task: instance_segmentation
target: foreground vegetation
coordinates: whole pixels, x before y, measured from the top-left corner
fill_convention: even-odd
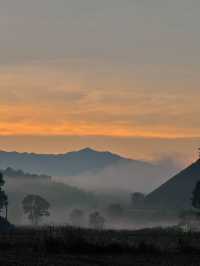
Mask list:
[[[24,227],[13,228],[10,232],[0,234],[0,265],[74,265],[78,266],[87,265],[141,265],[193,265],[197,266],[200,265],[200,233],[184,233],[176,229],[146,229],[138,231],[102,231],[86,229],[82,229],[67,227],[42,227],[38,228]]]

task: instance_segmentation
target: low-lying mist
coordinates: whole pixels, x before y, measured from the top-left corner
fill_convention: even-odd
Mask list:
[[[139,162],[120,162],[105,168],[100,171],[86,172],[76,176],[68,177],[52,177],[52,179],[32,178],[24,176],[23,178],[19,177],[6,178],[5,190],[8,196],[9,202],[8,217],[11,223],[22,225],[30,223],[24,214],[22,207],[22,200],[29,194],[41,196],[49,202],[51,206],[50,211],[50,217],[43,219],[42,223],[60,225],[69,224],[73,225],[71,218],[71,214],[75,210],[81,210],[83,216],[81,222],[78,226],[85,227],[89,227],[89,218],[91,213],[97,212],[102,215],[105,220],[105,227],[113,229],[135,229],[144,227],[163,226],[173,225],[177,223],[177,215],[166,214],[166,212],[161,212],[155,213],[147,211],[134,210],[131,200],[131,194],[135,192],[140,192],[147,194],[164,182],[171,176],[178,171],[178,167],[169,157],[150,164]],[[122,212],[116,213],[110,213],[109,209],[111,205],[120,206]]]
[[[83,227],[90,227],[89,218],[91,213],[98,212],[105,220],[105,228],[112,229],[139,229],[144,227],[165,226],[173,225],[177,223],[177,218],[172,216],[172,217],[165,213],[160,213],[156,216],[147,212],[139,212],[134,210],[131,204],[131,198],[129,192],[123,194],[111,193],[100,193],[102,192],[94,193],[68,185],[49,180],[34,180],[23,178],[6,178],[5,190],[9,199],[8,218],[11,223],[21,225],[29,224],[28,218],[24,215],[22,207],[22,200],[26,195],[33,194],[41,196],[49,202],[51,206],[50,211],[50,217],[43,219],[42,224],[59,225],[73,225]],[[82,217],[77,225],[71,218],[71,215],[74,210],[80,210],[82,213]],[[121,206],[116,210],[111,210],[113,205]]]
[[[133,162],[120,162],[117,164],[107,167],[100,171],[96,172],[85,172],[79,175],[68,177],[54,177],[53,180],[80,188],[86,190],[104,193],[104,192],[113,194],[121,192],[125,194],[138,191],[144,193],[148,193],[150,192],[159,186],[180,170],[180,166],[175,163],[174,161],[169,158],[160,159],[152,164]]]

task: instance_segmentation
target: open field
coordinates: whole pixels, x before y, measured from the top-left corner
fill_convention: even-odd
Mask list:
[[[0,265],[31,265],[58,265],[81,266],[89,265],[93,266],[98,265],[114,265],[118,266],[135,265],[164,265],[169,265],[196,266],[200,265],[200,233],[183,233],[174,229],[148,229],[137,231],[99,231],[83,229],[77,229],[66,227],[47,227],[35,229],[31,228],[20,227],[13,230],[13,232],[1,234],[0,239]]]

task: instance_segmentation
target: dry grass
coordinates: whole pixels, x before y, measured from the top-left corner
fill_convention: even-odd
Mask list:
[[[196,266],[200,265],[200,233],[189,233],[185,234],[174,229],[151,229],[136,231],[99,231],[83,229],[78,229],[67,227],[43,227],[39,228],[19,227],[11,231],[0,235],[0,265],[8,266],[17,265],[68,265],[79,266],[89,265],[93,266],[98,265],[114,265],[118,266],[139,265],[159,265],[163,266],[167,265]]]

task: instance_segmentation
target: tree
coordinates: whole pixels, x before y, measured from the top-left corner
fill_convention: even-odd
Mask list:
[[[8,200],[7,196],[5,192],[2,188],[4,186],[5,182],[3,176],[2,172],[1,174],[0,172],[0,214],[5,207],[5,213],[6,213],[5,217],[7,220],[7,212],[8,204]]]
[[[50,216],[49,210],[50,206],[50,204],[43,198],[37,195],[28,195],[23,199],[22,204],[24,212],[24,213],[28,215],[28,219],[31,221],[32,225],[37,226],[40,220],[44,217]]]
[[[197,183],[194,190],[192,194],[192,206],[197,209],[200,209],[200,181],[198,182]]]
[[[83,225],[84,212],[82,210],[78,209],[75,209],[71,211],[70,216],[70,220],[73,226],[80,227]]]
[[[111,204],[107,209],[107,211],[108,215],[112,217],[112,218],[116,218],[124,216],[123,215],[124,211],[121,205],[116,203],[117,204]]]
[[[131,198],[132,204],[134,208],[138,208],[142,207],[143,204],[145,199],[145,195],[144,194],[139,192],[134,192],[136,193],[131,194]]]
[[[102,230],[104,228],[105,222],[105,218],[101,216],[99,212],[94,212],[90,214],[89,219],[89,224],[91,228],[98,230]]]

